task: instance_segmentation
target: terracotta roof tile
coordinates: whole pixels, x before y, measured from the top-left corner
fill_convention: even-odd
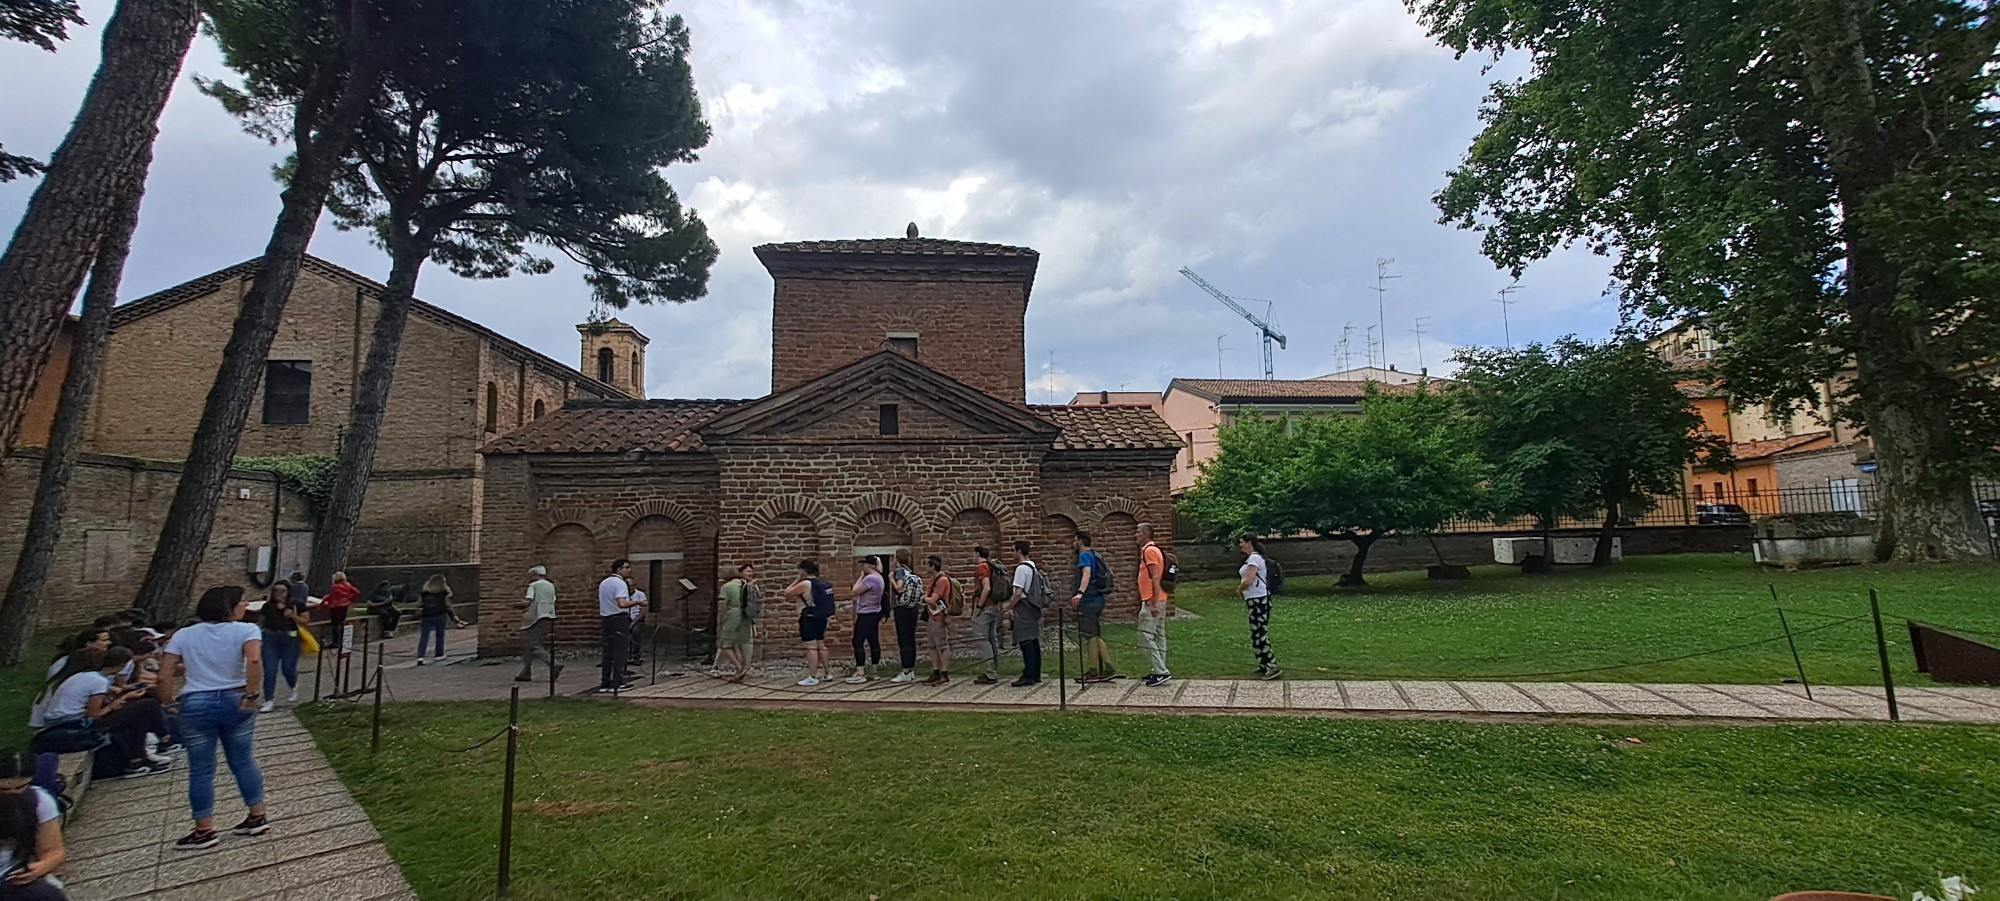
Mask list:
[[[1336,381],[1313,379],[1263,380],[1241,379],[1194,379],[1176,378],[1170,383],[1169,391],[1177,387],[1223,401],[1266,400],[1313,401],[1351,401],[1365,397],[1367,385],[1372,384],[1383,393],[1412,393],[1415,386],[1353,381]]]
[[[995,244],[931,238],[902,238],[822,240],[766,244],[754,248],[759,253],[768,251],[821,254],[882,254],[924,256],[1038,257],[1038,252],[1030,248]]]
[[[571,401],[559,410],[490,442],[480,450],[487,454],[554,453],[620,453],[639,451],[654,453],[692,452],[704,449],[695,429],[718,414],[748,402],[736,400]]]
[[[1731,445],[1732,457],[1738,462],[1761,459],[1810,445],[1823,440],[1831,440],[1833,432],[1823,430],[1789,437],[1748,442],[1742,442]]]
[[[1180,449],[1184,443],[1149,405],[1102,405],[1084,406],[1038,405],[1029,407],[1030,411],[1058,426],[1062,431],[1052,447],[1056,450]]]

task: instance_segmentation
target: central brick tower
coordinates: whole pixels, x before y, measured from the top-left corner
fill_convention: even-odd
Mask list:
[[[1030,248],[919,237],[913,223],[902,238],[813,241],[761,245],[754,252],[774,279],[772,391],[781,392],[883,349],[899,351],[935,370],[1000,399],[1018,404],[1026,401],[1024,320],[1039,254]]]

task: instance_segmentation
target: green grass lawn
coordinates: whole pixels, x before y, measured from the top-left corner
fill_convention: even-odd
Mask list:
[[[47,676],[47,668],[59,643],[80,631],[87,623],[38,630],[30,641],[20,666],[0,669],[0,711],[6,711],[0,718],[0,749],[25,749],[34,731],[27,724],[29,708],[43,689]]]
[[[563,700],[526,705],[515,826],[513,897],[524,899],[785,898],[866,899],[1059,898],[1762,899],[1789,889],[1836,888],[1908,896],[1926,880],[1947,874],[2000,883],[2000,729],[1920,726],[1590,727],[1274,718],[1031,713],[692,711]],[[303,717],[425,901],[493,897],[504,742],[459,755],[437,750],[474,744],[506,722],[504,704],[391,705],[380,757],[370,756],[365,708],[308,709]]]
[[[1671,657],[1782,635],[1768,587],[1775,584],[1783,607],[1808,613],[1791,617],[1795,631],[1868,612],[1867,589],[1878,588],[1884,611],[1985,633],[2000,642],[2000,566],[1854,567],[1791,573],[1758,569],[1747,555],[1636,556],[1607,570],[1565,568],[1548,576],[1523,576],[1513,567],[1476,567],[1471,582],[1428,582],[1422,572],[1370,574],[1370,589],[1359,593],[1337,591],[1331,578],[1294,578],[1273,611],[1272,636],[1279,662],[1290,678],[1503,678],[1570,681],[1773,683],[1796,675],[1784,641],[1673,662],[1587,672],[1572,671]],[[1254,669],[1243,608],[1232,583],[1208,582],[1183,585],[1177,603],[1202,619],[1169,623],[1170,665],[1176,676],[1242,676]],[[1864,620],[1801,636],[1798,641],[1809,679],[1830,684],[1880,684],[1872,624]],[[1145,672],[1133,626],[1106,627],[1121,672]],[[1929,682],[1915,673],[1901,620],[1886,621],[1897,678],[1914,683]]]

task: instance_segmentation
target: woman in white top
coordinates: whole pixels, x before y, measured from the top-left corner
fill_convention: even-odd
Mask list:
[[[115,648],[105,651],[87,647],[74,653],[61,681],[55,684],[42,709],[42,726],[51,727],[80,724],[101,735],[108,735],[128,763],[120,778],[139,777],[164,772],[171,767],[168,757],[151,757],[144,747],[147,734],[159,735],[163,743],[169,742],[170,731],[160,703],[146,696],[148,690],[141,686],[114,687],[112,675],[124,669],[133,658],[129,649]]]
[[[29,755],[15,754],[0,758],[0,901],[63,901],[67,897],[54,873],[65,863],[67,855],[62,836],[59,807],[54,797],[41,788],[30,785],[33,763]]]
[[[1245,600],[1249,621],[1251,641],[1258,663],[1257,675],[1263,680],[1277,679],[1282,673],[1276,665],[1268,634],[1271,612],[1270,596],[1267,578],[1268,569],[1260,539],[1245,534],[1239,540],[1239,550],[1246,555],[1246,561],[1239,571],[1239,593]]]
[[[175,843],[178,850],[210,849],[220,842],[214,827],[214,781],[218,743],[227,759],[238,789],[249,810],[246,819],[231,830],[238,835],[262,835],[271,831],[265,815],[263,779],[253,756],[254,731],[261,695],[251,687],[262,682],[262,633],[256,624],[241,621],[247,608],[241,587],[216,587],[205,592],[195,608],[199,622],[176,631],[163,652],[162,675],[184,668],[184,683],[179,692],[180,723],[189,758],[189,802],[195,823],[192,831]],[[172,678],[162,678],[159,685],[163,700],[172,703],[177,695]]]

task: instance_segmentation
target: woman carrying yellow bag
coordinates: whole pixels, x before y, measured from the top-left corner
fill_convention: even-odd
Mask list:
[[[322,648],[309,625],[300,628],[299,635],[301,648],[303,655],[317,655]]]

